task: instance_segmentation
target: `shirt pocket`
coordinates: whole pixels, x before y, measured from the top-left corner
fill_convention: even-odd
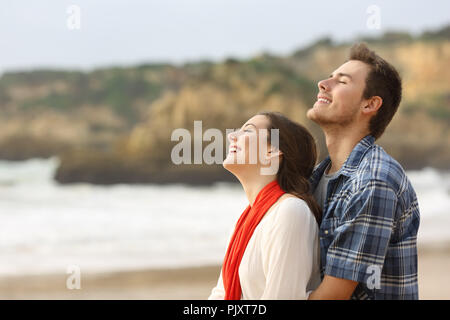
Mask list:
[[[331,243],[334,238],[334,230],[338,227],[339,223],[339,218],[334,216],[329,218],[322,220],[319,233],[320,239],[323,245],[323,246],[328,247]]]

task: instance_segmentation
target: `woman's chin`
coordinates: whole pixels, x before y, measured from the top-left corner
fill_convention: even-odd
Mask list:
[[[243,163],[234,157],[232,156],[233,157],[228,157],[224,160],[222,164],[225,169],[231,173],[240,180],[244,177],[249,177],[253,175],[253,174],[257,172],[258,165],[254,164]]]
[[[229,157],[228,155],[227,157],[223,162],[222,164],[224,168],[232,173],[233,173],[233,168],[238,165],[237,164],[235,158],[231,159],[230,155]]]
[[[223,167],[230,172],[235,175],[239,172],[245,169],[246,165],[242,163],[239,163],[239,162],[235,154],[228,154],[226,158],[223,162]]]

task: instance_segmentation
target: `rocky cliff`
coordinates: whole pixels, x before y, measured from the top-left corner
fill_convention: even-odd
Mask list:
[[[171,141],[171,134],[175,128],[186,128],[192,132],[194,120],[202,120],[203,132],[209,128],[216,128],[225,133],[225,129],[240,127],[248,118],[260,111],[267,110],[280,111],[308,127],[316,137],[322,158],[327,154],[320,128],[305,118],[306,110],[312,106],[317,93],[317,81],[324,78],[347,59],[350,43],[335,44],[329,39],[322,39],[307,47],[283,57],[265,54],[245,60],[229,59],[219,63],[204,61],[177,66],[166,64],[151,64],[132,67],[103,69],[90,72],[45,70],[2,74],[0,83],[0,158],[14,160],[57,155],[61,158],[61,165],[55,178],[62,183],[75,182],[109,183],[184,182],[201,184],[234,178],[219,165],[174,165],[170,159],[171,150],[177,142]],[[407,169],[416,169],[428,166],[445,169],[450,169],[450,27],[414,37],[403,33],[387,33],[380,38],[364,39],[370,47],[397,67],[403,78],[404,94],[400,108],[384,135],[378,142]]]

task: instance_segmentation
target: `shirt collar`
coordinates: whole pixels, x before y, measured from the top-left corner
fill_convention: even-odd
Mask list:
[[[375,143],[375,139],[372,135],[368,135],[359,141],[359,142],[353,149],[351,153],[341,168],[336,176],[336,178],[341,175],[344,175],[348,177],[351,176],[358,167],[367,150]],[[315,189],[329,163],[332,161],[328,155],[321,163],[317,165],[310,179],[310,181],[313,191]]]

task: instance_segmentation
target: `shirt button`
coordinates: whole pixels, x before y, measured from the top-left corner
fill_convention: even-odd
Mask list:
[[[328,230],[324,230],[326,231],[323,233],[328,234]]]

